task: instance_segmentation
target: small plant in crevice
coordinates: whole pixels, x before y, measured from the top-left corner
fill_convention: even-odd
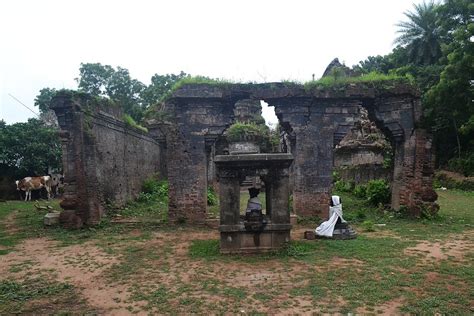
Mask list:
[[[213,206],[218,204],[218,197],[213,188],[209,186],[207,189],[207,205],[209,206]]]

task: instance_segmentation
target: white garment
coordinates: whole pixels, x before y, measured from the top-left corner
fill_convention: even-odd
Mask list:
[[[262,206],[260,201],[258,197],[253,197],[248,200],[247,208],[246,209],[248,213],[251,210],[262,210]]]
[[[342,205],[340,201],[340,196],[332,196],[333,205],[329,210],[329,219],[321,224],[315,229],[315,233],[320,236],[331,237],[333,236],[333,230],[339,217],[342,222],[347,222],[343,218]]]

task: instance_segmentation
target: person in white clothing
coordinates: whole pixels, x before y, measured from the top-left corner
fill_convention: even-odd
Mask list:
[[[343,218],[342,205],[342,201],[340,197],[335,195],[331,197],[329,212],[329,219],[321,224],[315,229],[315,233],[320,236],[328,237],[332,237],[333,235],[334,228],[338,220],[343,223],[347,223]]]
[[[249,193],[250,197],[247,204],[246,213],[248,213],[252,211],[252,210],[257,211],[261,211],[262,209],[262,205],[258,197],[258,195],[260,192],[260,190],[256,188],[252,187],[253,188],[249,188]]]

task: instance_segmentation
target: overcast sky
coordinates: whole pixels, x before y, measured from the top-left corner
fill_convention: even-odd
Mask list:
[[[371,55],[388,54],[392,49],[396,31],[396,23],[404,18],[403,13],[421,0],[314,0],[310,1],[244,0],[134,1],[73,0],[51,1],[1,0],[0,6],[0,118],[9,123],[25,121],[34,115],[12,98],[10,94],[37,111],[33,106],[35,96],[43,87],[75,89],[80,63],[94,62],[127,68],[133,77],[148,85],[153,74],[177,73],[182,70],[191,74],[242,81],[268,82],[286,80],[309,81],[314,73],[318,79],[330,61],[335,57],[351,66]]]

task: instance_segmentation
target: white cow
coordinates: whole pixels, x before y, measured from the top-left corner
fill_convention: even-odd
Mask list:
[[[17,186],[17,190],[22,190],[26,192],[25,199],[25,201],[31,200],[31,191],[34,190],[38,190],[44,187],[47,191],[48,199],[52,198],[51,197],[51,177],[49,176],[41,176],[39,177],[26,177],[20,180],[15,181],[15,182]]]
[[[52,195],[55,197],[59,195],[60,189],[62,189],[64,186],[64,176],[61,174],[51,174],[49,175],[51,178],[51,189]]]

